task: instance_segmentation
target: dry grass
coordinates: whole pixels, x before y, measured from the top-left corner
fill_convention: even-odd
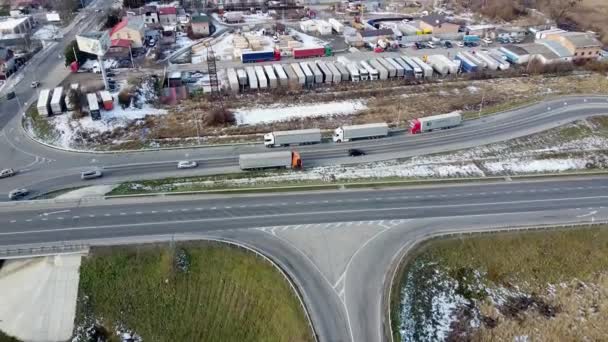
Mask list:
[[[570,13],[569,17],[584,29],[594,30],[599,33],[601,39],[604,44],[608,44],[608,1],[604,0],[583,0],[581,6]]]

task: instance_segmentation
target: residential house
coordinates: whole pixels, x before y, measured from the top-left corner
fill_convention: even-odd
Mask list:
[[[460,25],[454,24],[447,21],[446,16],[437,14],[431,14],[420,18],[420,27],[423,31],[431,31],[434,35],[443,34],[455,34],[459,32]]]
[[[132,48],[139,48],[143,47],[145,31],[145,26],[144,22],[142,18],[137,16],[131,16],[129,17],[124,17],[110,32],[110,39],[112,40],[125,39],[131,41]]]
[[[14,58],[13,51],[9,49],[0,47],[0,79],[6,79],[11,74],[15,71],[16,67]]]
[[[210,20],[208,16],[204,14],[194,14],[191,18],[191,25],[192,31],[195,36],[208,36],[210,33]]]
[[[111,45],[105,55],[105,57],[116,58],[130,58],[131,41],[126,39],[116,39],[111,41]]]
[[[394,33],[392,29],[384,28],[386,29],[373,29],[361,31],[357,32],[357,39],[364,42],[369,43],[377,43],[381,39],[394,39]]]
[[[159,16],[157,10],[158,9],[154,6],[145,6],[140,9],[140,12],[146,25],[158,25],[160,22]]]
[[[161,25],[166,26],[175,26],[177,23],[177,9],[174,7],[162,7],[158,8],[158,14],[160,22]]]
[[[190,15],[186,13],[186,12],[183,8],[179,8],[177,12],[177,27],[179,31],[186,32],[188,28],[190,25]]]
[[[556,41],[560,43],[573,54],[573,60],[594,59],[598,59],[602,45],[600,41],[591,34],[582,32],[567,32],[565,33],[551,34],[546,36],[546,39]]]

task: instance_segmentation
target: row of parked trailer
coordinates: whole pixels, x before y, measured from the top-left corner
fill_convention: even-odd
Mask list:
[[[40,116],[44,116],[59,115],[66,111],[71,111],[76,109],[70,100],[70,92],[77,90],[79,85],[75,85],[64,92],[63,86],[57,87],[53,89],[43,89],[40,91],[37,103],[37,110]],[[90,93],[86,94],[86,104],[88,105],[89,113],[92,119],[97,120],[101,119],[100,106],[99,107],[100,102],[105,110],[112,110],[114,99],[108,91],[103,90],[96,93]]]
[[[336,61],[319,60],[284,64],[256,65],[238,69],[232,68],[226,70],[229,89],[235,93],[247,89],[270,89],[279,87],[310,86],[316,84],[327,84],[345,82],[356,82],[372,80],[385,80],[391,78],[410,78],[414,79],[431,78],[435,73],[442,76],[464,72],[475,72],[485,68],[493,70],[507,70],[510,66],[505,55],[497,50],[492,51],[466,52],[457,52],[454,61],[443,55],[431,55],[423,58],[406,56],[392,57],[382,57],[360,61],[353,61],[343,56],[339,56]]]

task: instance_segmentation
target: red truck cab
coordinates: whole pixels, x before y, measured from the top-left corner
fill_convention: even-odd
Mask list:
[[[420,120],[416,119],[415,119],[411,121],[410,122],[410,133],[412,134],[416,134],[421,133],[421,124]]]

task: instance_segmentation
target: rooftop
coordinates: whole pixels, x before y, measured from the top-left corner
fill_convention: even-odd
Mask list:
[[[1,20],[0,18],[0,30],[11,30],[13,29],[24,22],[28,20],[29,17],[22,17],[18,18],[8,18]]]
[[[132,17],[123,17],[123,19],[117,25],[113,27],[110,33],[110,35],[111,35],[120,30],[126,27],[138,31],[143,30],[144,26],[144,22],[140,17],[136,17],[130,16]]]
[[[210,21],[208,16],[204,14],[196,14],[191,17],[191,22],[194,23],[207,23]]]
[[[554,59],[558,59],[560,56],[554,52],[548,47],[547,46],[542,44],[533,43],[531,44],[527,44],[521,47],[526,50],[530,55],[541,55],[547,59],[550,60]]]
[[[158,10],[159,15],[176,15],[177,13],[177,9],[174,7],[160,7]]]
[[[507,45],[503,45],[502,47],[511,52],[518,55],[525,55],[529,54],[527,50],[522,47],[515,45],[509,44],[505,44]]]
[[[571,57],[572,55],[573,54],[560,43],[556,41],[550,40],[537,40],[536,42],[544,45],[550,49],[560,57]]]
[[[438,14],[429,14],[431,15],[421,17],[420,20],[421,21],[433,26],[440,26],[445,23],[448,23],[446,16]]]
[[[564,38],[572,43],[576,48],[597,47],[601,47],[601,43],[594,37],[590,34],[581,32],[568,32],[560,35]]]
[[[369,37],[388,36],[393,36],[395,32],[391,29],[378,29],[376,30],[367,30],[360,32],[362,38],[363,37]]]
[[[111,41],[111,47],[116,47],[129,48],[131,45],[131,41],[130,41],[126,39],[115,39]]]

